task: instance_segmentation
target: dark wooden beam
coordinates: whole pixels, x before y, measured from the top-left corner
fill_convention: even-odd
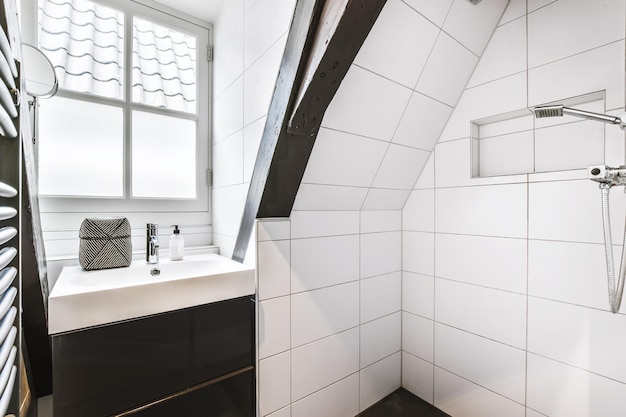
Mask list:
[[[278,76],[265,125],[252,177],[232,258],[239,262],[243,262],[263,193],[265,189],[269,171],[280,135],[284,132],[289,109],[293,106],[295,98],[295,91],[300,82],[306,58],[312,42],[313,32],[317,25],[323,0],[297,0]]]
[[[381,11],[387,0],[327,0],[323,10],[321,22],[317,29],[312,51],[308,59],[307,70],[299,90],[298,101],[292,112],[288,127],[288,133],[312,137],[316,135],[322,121],[324,114]]]
[[[290,119],[278,142],[257,216],[258,218],[279,217],[289,217],[324,114],[381,11],[387,0],[327,0],[323,8],[320,22],[316,30],[311,50],[298,92],[298,98],[291,112]]]
[[[298,0],[287,43],[255,166],[233,255],[234,260],[242,262],[245,256],[255,218],[286,217],[290,214],[324,114],[387,0],[318,0],[314,5],[312,0]]]

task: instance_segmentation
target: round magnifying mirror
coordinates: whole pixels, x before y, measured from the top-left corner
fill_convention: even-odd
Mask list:
[[[43,98],[51,97],[56,94],[58,87],[58,81],[52,64],[46,55],[39,49],[27,43],[23,43],[22,47],[23,65],[25,77],[25,82],[27,93],[32,96]]]

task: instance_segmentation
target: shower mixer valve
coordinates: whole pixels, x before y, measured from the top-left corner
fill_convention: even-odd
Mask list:
[[[601,184],[605,184],[610,187],[618,185],[626,185],[626,166],[621,166],[616,168],[603,165],[588,166],[588,178]]]

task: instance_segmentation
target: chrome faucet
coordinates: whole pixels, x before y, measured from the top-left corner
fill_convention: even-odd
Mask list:
[[[159,253],[158,230],[158,225],[151,223],[147,223],[146,246],[146,262],[149,264],[157,264],[159,261]]]

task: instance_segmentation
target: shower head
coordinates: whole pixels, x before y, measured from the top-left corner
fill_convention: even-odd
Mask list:
[[[599,121],[607,123],[619,125],[622,129],[626,129],[626,112],[619,117],[596,113],[565,107],[562,105],[550,105],[546,106],[538,106],[533,109],[536,118],[557,117],[567,114],[588,119],[590,120]]]
[[[563,111],[564,107],[561,105],[557,105],[553,106],[542,106],[534,108],[535,117],[538,118],[554,117],[563,116]]]

